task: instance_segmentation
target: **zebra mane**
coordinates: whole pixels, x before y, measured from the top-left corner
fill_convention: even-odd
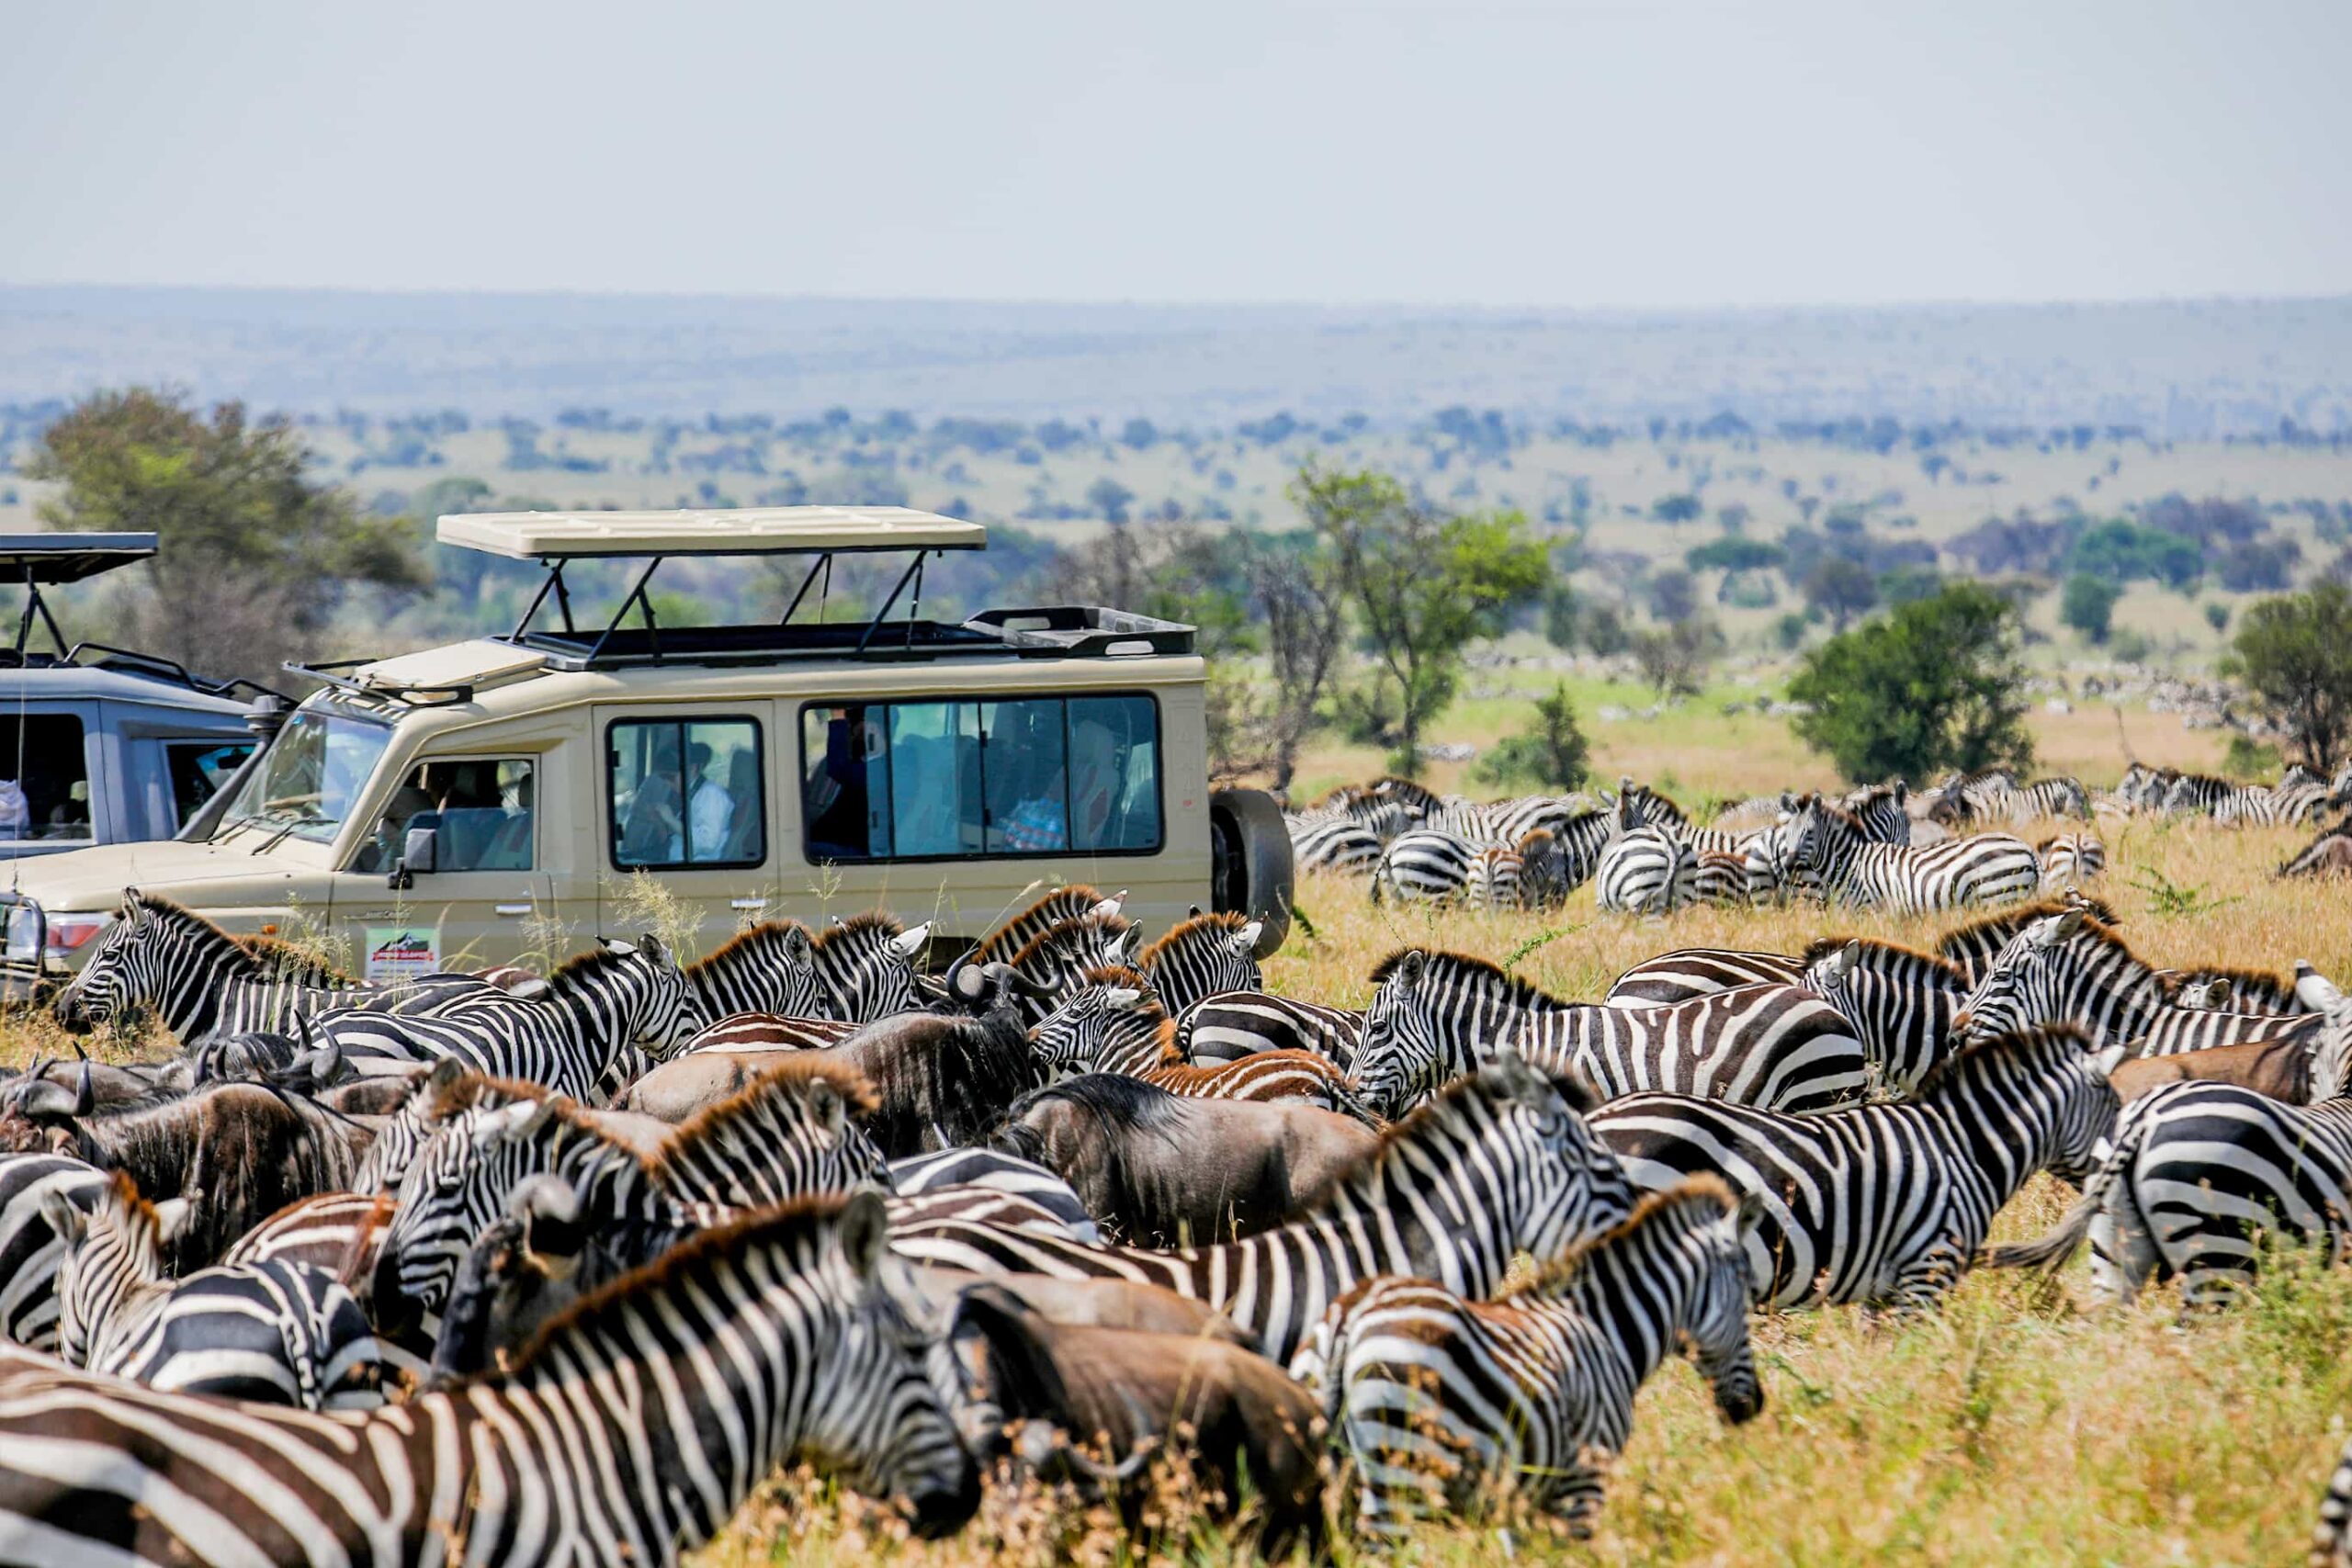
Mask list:
[[[1629,1215],[1614,1227],[1573,1246],[1555,1258],[1538,1264],[1532,1273],[1511,1280],[1487,1299],[1498,1303],[1557,1295],[1584,1273],[1592,1258],[1600,1251],[1623,1243],[1645,1228],[1675,1224],[1694,1208],[1706,1210],[1694,1223],[1702,1224],[1736,1213],[1738,1197],[1718,1175],[1703,1172],[1684,1178],[1673,1187],[1645,1192],[1636,1201]]]
[[[870,911],[850,916],[817,933],[814,939],[815,949],[820,955],[830,953],[834,947],[854,948],[863,943],[887,940],[903,933],[905,927],[895,916],[882,911]]]
[[[710,953],[684,968],[690,981],[698,976],[713,972],[723,964],[739,957],[749,958],[763,951],[780,945],[795,931],[809,939],[813,947],[816,939],[807,927],[797,919],[763,920],[741,931]]]
[[[1177,924],[1162,936],[1143,948],[1138,955],[1138,966],[1147,972],[1155,969],[1166,955],[1192,943],[1206,942],[1213,938],[1237,934],[1250,923],[1248,917],[1238,912],[1218,912],[1195,915]]]
[[[836,1224],[856,1198],[844,1194],[813,1195],[757,1211],[733,1223],[703,1229],[668,1249],[662,1256],[590,1292],[548,1322],[513,1359],[504,1373],[483,1372],[442,1385],[451,1391],[519,1377],[530,1371],[556,1342],[583,1335],[592,1336],[626,1314],[639,1299],[660,1295],[685,1277],[718,1272],[741,1254],[769,1248],[799,1255],[819,1245],[827,1227]]]
[[[2270,972],[2222,964],[2199,964],[2188,968],[2158,972],[2158,978],[2168,1001],[2188,984],[2217,979],[2228,982],[2233,1000],[2241,995],[2256,997],[2271,1006],[2290,1011],[2301,1010],[2292,980]],[[2245,1011],[2233,1005],[2230,1010]]]
[[[1378,776],[1363,786],[1358,786],[1359,797],[1387,796],[1425,811],[1435,807],[1441,799],[1436,793],[1415,780],[1391,773]]]
[[[1408,948],[1396,951],[1381,960],[1371,972],[1370,980],[1376,986],[1385,983],[1410,954],[1420,951],[1425,958],[1425,979],[1442,966],[1453,970],[1456,976],[1501,988],[1503,1003],[1513,1008],[1558,1009],[1574,1005],[1551,995],[1531,982],[1484,958],[1448,950],[1431,951]]]
[[[2071,1021],[2046,1023],[1973,1042],[1934,1066],[1917,1082],[1906,1100],[1918,1103],[1942,1089],[1973,1064],[2005,1056],[2021,1057],[2045,1047],[2050,1042],[2070,1042],[2079,1053],[2088,1056],[2097,1043],[2088,1032]]]
[[[650,1159],[629,1145],[617,1140],[598,1119],[596,1111],[539,1084],[470,1073],[442,1088],[429,1108],[428,1121],[436,1126],[450,1117],[472,1109],[493,1109],[527,1100],[545,1106],[553,1118],[570,1129],[636,1161],[639,1166],[650,1166]]]
[[[1048,929],[1064,921],[1081,918],[1104,899],[1102,895],[1091,886],[1073,884],[1050,891],[1002,922],[997,929],[987,935],[970,955],[970,962],[983,964],[1004,957],[1009,938],[1020,932]]]
[[[1980,944],[1998,949],[2031,923],[2081,906],[2093,921],[2107,928],[2121,924],[2111,907],[2105,900],[2078,894],[2072,896],[2075,902],[2062,895],[2018,905],[1945,930],[1936,940],[1936,953],[1946,957],[1956,949]]]
[[[320,958],[281,940],[259,935],[245,937],[232,935],[204,916],[161,895],[141,890],[130,901],[149,914],[175,924],[214,949],[220,962],[240,977],[251,979],[286,979],[320,984],[350,984],[349,977]]]
[[[1088,914],[1075,919],[1061,921],[1026,942],[1008,962],[1015,970],[1025,971],[1030,964],[1039,958],[1069,951],[1091,937],[1096,939],[1092,944],[1095,948],[1124,937],[1136,927],[1134,921],[1120,914]]]
[[[621,953],[598,945],[575,953],[549,971],[546,978],[550,987],[560,989],[571,984],[626,963],[635,953]]]
[[[760,1126],[767,1112],[780,1100],[805,1100],[811,1087],[821,1083],[839,1095],[852,1117],[869,1114],[880,1107],[879,1096],[866,1077],[853,1066],[812,1053],[802,1053],[813,1060],[786,1060],[761,1072],[734,1095],[702,1108],[681,1123],[645,1163],[650,1175],[666,1189],[670,1176],[704,1144],[723,1139],[739,1125]]]
[[[1807,968],[1838,953],[1848,946],[1858,944],[1866,951],[1893,954],[1916,962],[1946,977],[1956,987],[1963,984],[1966,976],[1959,964],[1940,954],[1884,939],[1832,935],[1815,939],[1800,953],[1800,962]]]

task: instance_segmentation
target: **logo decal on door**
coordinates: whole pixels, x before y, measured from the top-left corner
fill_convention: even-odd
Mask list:
[[[367,944],[363,977],[368,980],[409,979],[436,972],[439,966],[438,928],[370,927],[366,930]]]

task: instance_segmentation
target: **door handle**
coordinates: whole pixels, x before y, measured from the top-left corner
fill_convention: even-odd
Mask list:
[[[502,916],[524,916],[532,913],[533,905],[527,902],[522,903],[498,903],[493,906],[495,912]]]
[[[737,897],[730,900],[730,908],[738,911],[752,911],[762,910],[766,907],[768,900],[764,897]]]

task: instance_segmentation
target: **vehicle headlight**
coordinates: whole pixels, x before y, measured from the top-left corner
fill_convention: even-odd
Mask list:
[[[80,950],[109,925],[115,917],[110,913],[51,913],[46,922],[46,957],[59,960]],[[13,962],[35,962],[34,942],[41,922],[33,909],[20,906],[9,910],[6,958]]]

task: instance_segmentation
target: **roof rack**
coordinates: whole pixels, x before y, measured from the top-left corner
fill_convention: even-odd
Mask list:
[[[42,587],[74,582],[153,558],[159,553],[157,535],[152,532],[0,535],[0,585],[23,585],[27,593],[13,644],[0,650],[0,669],[96,668],[175,683],[205,695],[232,700],[241,688],[255,695],[283,698],[283,694],[242,677],[222,682],[198,675],[175,660],[88,639],[69,646],[42,593]],[[46,630],[52,648],[47,652],[30,647],[36,624]],[[85,663],[85,655],[99,656]]]

